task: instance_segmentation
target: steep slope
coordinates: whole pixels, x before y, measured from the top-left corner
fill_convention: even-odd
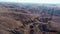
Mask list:
[[[42,8],[39,8],[40,6],[34,6],[34,5],[29,6],[29,5],[26,5],[24,4],[24,6],[22,5],[22,7],[19,7],[17,6],[15,7],[15,5],[14,4],[2,4],[0,5],[0,34],[14,34],[11,31],[15,32],[15,30],[18,30],[18,32],[23,34],[29,34],[31,29],[30,29],[30,25],[33,26],[32,28],[33,28],[33,29],[35,32],[34,33],[36,33],[36,34],[41,34],[41,32],[38,27],[39,25],[44,24],[43,22],[39,21],[40,20],[39,18],[41,17],[41,13],[40,12],[44,12],[45,11],[45,12],[48,11],[48,10],[46,10],[47,8],[46,7],[44,8],[42,7]],[[56,30],[59,30],[60,28],[59,27],[60,25],[57,24],[60,24],[60,21],[59,21],[60,20],[60,17],[57,16],[53,16],[53,20],[51,21],[51,26],[52,26],[51,29],[56,29]],[[50,8],[49,10],[51,10]],[[48,16],[49,18],[50,16]],[[44,15],[45,18],[45,15]],[[54,34],[53,32],[52,33]],[[41,9],[43,9],[41,10]],[[19,6],[20,6],[20,5]],[[49,8],[49,7],[48,8]],[[39,20],[38,20],[39,19]],[[34,27],[34,28],[33,27]]]

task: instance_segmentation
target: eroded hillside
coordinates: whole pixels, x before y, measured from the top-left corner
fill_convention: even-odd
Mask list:
[[[31,8],[32,10],[31,11],[28,11],[28,9],[24,9],[22,6],[21,7],[16,7],[15,5],[12,6],[12,5],[7,4],[6,5],[4,3],[0,5],[0,34],[33,34],[33,33],[30,33],[30,31],[32,29],[34,30],[34,34],[41,34],[41,31],[38,26],[44,24],[43,22],[41,22],[40,17],[41,17],[41,14],[37,12],[36,14],[36,12],[37,10],[35,10],[35,9],[37,9],[38,7],[37,8],[35,7],[35,9],[34,9],[34,7],[32,6],[33,8]],[[48,29],[53,29],[53,30],[60,30],[60,28],[59,29],[60,25],[59,25],[60,23],[57,23],[58,22],[58,19],[60,20],[60,17],[57,16],[53,16],[54,17],[53,20],[52,20],[50,25],[51,25],[51,28]],[[48,34],[55,34],[56,31],[52,32],[49,31],[47,32]],[[28,5],[29,9],[30,9],[31,6],[30,7]],[[35,10],[35,13],[34,12],[31,12]],[[57,18],[59,18],[57,19]],[[48,26],[48,27],[50,27]],[[15,7],[14,6],[15,6]],[[26,6],[25,7],[26,7]],[[23,8],[23,9],[22,9]],[[41,11],[40,11],[41,12]],[[45,16],[45,15],[44,16]],[[48,24],[47,24],[48,25]]]

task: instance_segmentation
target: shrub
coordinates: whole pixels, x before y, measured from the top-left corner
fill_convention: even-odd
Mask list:
[[[59,34],[60,34],[60,30],[56,33]]]

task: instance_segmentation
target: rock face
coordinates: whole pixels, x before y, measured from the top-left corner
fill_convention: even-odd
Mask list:
[[[0,4],[0,34],[42,34],[44,32],[48,34],[55,34],[55,32],[46,32],[46,31],[42,31],[40,29],[41,28],[41,25],[44,25],[44,23],[43,22],[41,22],[40,18],[41,14],[37,14],[37,13],[32,13],[27,10],[27,9],[24,9],[24,7],[26,7],[25,5],[24,7],[21,6],[20,8],[18,5],[17,7],[14,4],[4,4],[4,3],[3,4]],[[45,30],[48,28],[48,29],[54,29],[54,31],[59,30],[60,28],[57,27],[57,26],[54,26],[57,25],[57,24],[56,25],[54,21],[56,21],[56,20],[54,20],[56,18],[56,16],[55,17],[53,16],[54,17],[53,20],[52,20],[50,25],[51,25],[51,28],[48,28],[48,25],[47,26],[44,26],[44,27],[42,26],[43,28],[42,29],[44,28]],[[29,9],[31,9],[30,7],[32,6],[30,6]],[[35,11],[37,11],[36,9]],[[34,9],[34,8],[31,8]],[[23,8],[23,9],[22,8]],[[60,17],[59,17],[60,18]],[[40,26],[39,25],[40,25]],[[39,27],[38,27],[39,26]],[[57,28],[56,27],[57,27]],[[46,29],[45,29],[46,28]]]

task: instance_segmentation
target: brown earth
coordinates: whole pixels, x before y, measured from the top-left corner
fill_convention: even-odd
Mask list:
[[[42,22],[39,22],[36,18],[42,15],[38,14],[34,14],[28,11],[16,8],[7,8],[3,6],[0,6],[0,34],[13,34],[13,33],[8,31],[12,30],[13,31],[17,28],[20,33],[25,34],[29,34],[30,28],[29,26],[33,24],[34,23],[39,23],[35,25],[34,30],[35,30],[35,34],[41,34],[41,33],[37,26],[36,25],[40,24]],[[58,20],[56,16],[53,16],[53,20],[51,22],[52,29],[60,30],[59,26],[60,26],[59,24],[60,24],[60,23],[58,23],[57,24]],[[50,33],[49,31],[49,34],[56,34],[52,32]],[[60,18],[60,17],[59,16],[59,18]],[[55,23],[55,21],[56,21],[56,22]]]

